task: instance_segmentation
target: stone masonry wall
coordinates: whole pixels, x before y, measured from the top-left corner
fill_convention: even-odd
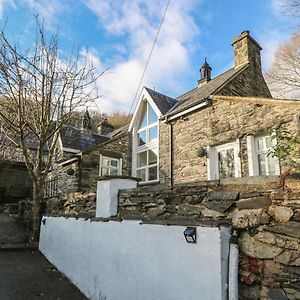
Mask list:
[[[89,191],[96,192],[96,188],[97,184],[96,179],[99,175],[99,164],[100,154],[109,156],[109,151],[120,154],[122,158],[122,175],[131,175],[131,157],[132,153],[131,142],[131,135],[127,132],[114,139],[99,145],[99,146],[89,151],[83,153],[81,161],[80,187],[80,191]],[[107,154],[104,154],[106,150]]]
[[[173,190],[164,188],[154,191],[149,188],[141,188],[133,190],[124,190],[119,192],[119,210],[118,219],[137,219],[147,223],[165,224],[213,226],[228,225],[233,227],[240,252],[239,276],[240,280],[239,287],[240,299],[253,299],[270,300],[287,299],[294,300],[300,298],[300,182],[292,179],[285,180],[276,178],[260,177],[247,180],[243,179],[205,182],[200,182],[193,185],[176,185]]]
[[[298,106],[286,105],[273,105],[267,104],[261,105],[244,102],[232,102],[221,100],[214,102],[212,106],[196,112],[178,120],[172,125],[173,133],[173,179],[175,184],[203,180],[207,180],[207,157],[197,157],[197,151],[200,147],[213,146],[234,141],[239,138],[241,151],[240,156],[241,160],[242,176],[248,176],[247,139],[247,135],[252,135],[256,136],[267,134],[267,129],[278,127],[281,123],[285,127],[297,131],[299,110]],[[160,167],[161,171],[160,178],[162,183],[168,183],[170,180],[170,149],[168,139],[169,135],[170,125],[161,122],[160,127]]]

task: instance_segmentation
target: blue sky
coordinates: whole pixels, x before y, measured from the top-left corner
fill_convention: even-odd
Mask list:
[[[117,110],[128,112],[132,102],[167,1],[157,0],[18,0],[0,0],[1,27],[6,23],[6,30],[10,38],[18,41],[25,47],[30,47],[35,36],[34,29],[34,15],[38,14],[44,20],[46,30],[49,34],[58,33],[61,53],[66,56],[75,48],[89,47],[90,57],[100,72],[105,69],[110,68],[98,81],[99,93],[103,96],[99,99],[98,106],[103,113]],[[263,46],[262,54],[263,70],[267,71],[272,63],[274,52],[279,45],[289,39],[296,29],[294,18],[281,15],[281,6],[284,0],[171,0],[164,23],[151,59],[143,84],[170,96],[175,97],[195,87],[199,78],[199,69],[206,56],[212,68],[213,77],[233,66],[233,52],[230,42],[244,30],[250,30],[251,35]]]

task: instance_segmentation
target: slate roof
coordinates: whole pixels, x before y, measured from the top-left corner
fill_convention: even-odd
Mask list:
[[[159,110],[161,111],[162,115],[164,115],[173,107],[178,103],[178,100],[172,98],[153,90],[149,88],[145,87],[145,88],[149,94]]]
[[[61,137],[62,143],[64,148],[70,148],[78,150],[83,151],[97,144],[99,144],[108,140],[109,140],[109,137],[92,133],[87,131],[82,131],[81,129],[68,125],[64,125],[62,128],[61,133]]]
[[[233,78],[248,67],[248,64],[239,67],[230,69],[227,71],[214,78],[207,83],[202,86],[195,88],[188,92],[176,98],[179,103],[166,115],[172,115],[178,113],[195,105],[201,102],[222,87]]]

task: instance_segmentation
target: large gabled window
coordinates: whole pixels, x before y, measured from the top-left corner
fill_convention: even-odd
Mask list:
[[[158,181],[158,118],[155,112],[151,106],[148,102],[143,102],[141,112],[137,128],[136,129],[136,138],[134,142],[135,144],[135,171],[137,177],[141,178],[142,183],[150,182],[154,182]]]

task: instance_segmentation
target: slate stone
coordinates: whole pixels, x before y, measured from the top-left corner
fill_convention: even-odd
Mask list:
[[[259,197],[255,198],[252,198],[242,199],[236,202],[236,204],[237,208],[241,210],[244,209],[253,209],[264,208],[270,206],[272,203],[272,201],[270,197]]]
[[[273,226],[270,226],[265,229],[267,230],[276,233],[277,233],[290,236],[296,238],[300,238],[300,222],[290,221],[286,223],[278,223]]]
[[[213,200],[224,200],[222,201],[231,200],[235,200],[237,199],[239,194],[238,192],[222,191],[211,191],[209,192],[208,193],[208,200],[212,201]]]
[[[224,202],[216,201],[208,201],[205,206],[210,209],[218,212],[223,213],[227,211],[232,205],[235,202],[233,201],[228,201]]]
[[[268,294],[269,300],[288,300],[287,296],[286,295],[282,289],[278,288],[268,288]]]

